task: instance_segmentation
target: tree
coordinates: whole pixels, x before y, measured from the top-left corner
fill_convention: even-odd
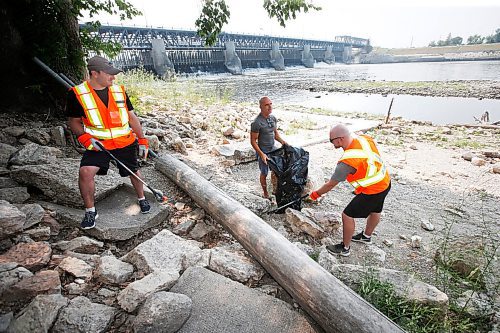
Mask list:
[[[463,41],[463,38],[458,36],[456,37],[451,38],[448,45],[461,45]]]
[[[430,47],[434,47],[437,46],[435,41],[431,41],[428,46]]]
[[[496,29],[495,34],[485,37],[486,43],[500,43],[500,28],[498,29]]]
[[[4,33],[0,35],[2,46],[0,53],[0,65],[2,84],[5,88],[4,93],[12,98],[0,99],[0,109],[11,108],[13,104],[18,109],[23,109],[22,104],[48,105],[47,101],[33,101],[34,92],[38,93],[41,99],[60,100],[60,96],[51,96],[45,92],[56,92],[54,81],[41,72],[31,61],[35,55],[57,72],[63,72],[77,82],[83,78],[85,69],[83,58],[90,51],[101,52],[111,56],[120,50],[120,46],[112,43],[104,44],[94,37],[93,33],[101,24],[97,21],[89,22],[89,28],[80,30],[78,24],[78,19],[83,17],[83,12],[87,11],[91,17],[103,12],[118,16],[122,19],[131,18],[141,13],[126,0],[1,0],[0,5],[0,28]],[[230,16],[230,12],[224,0],[205,0],[200,17],[196,22],[200,36],[205,37],[208,44],[214,43],[223,26]],[[264,0],[263,4],[271,17],[275,17],[283,27],[287,20],[295,18],[297,13],[311,9],[320,10],[307,0]],[[43,110],[39,106],[35,110]]]
[[[468,45],[481,44],[484,42],[485,38],[481,36],[476,34],[477,35],[472,35],[468,37],[467,42]]]
[[[200,16],[196,21],[197,32],[200,37],[205,38],[205,45],[214,45],[217,37],[221,31],[223,26],[228,20],[230,16],[230,11],[224,0],[204,0],[204,4]],[[303,0],[264,0],[263,6],[266,10],[270,18],[275,17],[282,27],[286,27],[286,21],[296,18],[297,13],[303,11],[307,13],[309,9],[320,10],[322,8]]]

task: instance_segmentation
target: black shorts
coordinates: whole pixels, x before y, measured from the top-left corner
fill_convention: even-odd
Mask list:
[[[387,189],[380,193],[369,195],[363,193],[356,195],[343,211],[347,216],[354,218],[366,218],[372,213],[381,213],[382,211],[385,199],[391,188],[390,182]]]
[[[102,151],[86,150],[81,160],[80,167],[87,166],[95,166],[100,168],[96,175],[106,175],[109,168],[109,165],[111,158],[106,152]],[[137,140],[133,144],[119,149],[109,150],[109,152],[130,169],[134,173],[139,170],[138,157],[137,153],[138,147]],[[123,177],[130,176],[130,173],[118,163],[116,163],[119,170],[119,174]]]

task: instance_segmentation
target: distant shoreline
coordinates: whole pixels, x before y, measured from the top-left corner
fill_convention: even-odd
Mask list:
[[[366,64],[391,63],[429,62],[469,61],[477,61],[500,60],[500,43],[493,43],[491,44],[469,45],[448,46],[440,47],[426,47],[398,49],[374,48],[373,51],[367,54],[360,54],[356,56],[355,62]]]

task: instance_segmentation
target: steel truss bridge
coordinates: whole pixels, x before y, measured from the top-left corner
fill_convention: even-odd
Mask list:
[[[345,49],[365,49],[369,44],[369,40],[348,36],[337,36],[334,41],[326,41],[255,35],[220,33],[214,46],[205,46],[204,39],[199,37],[195,31],[163,29],[164,28],[111,26],[100,26],[99,31],[91,33],[105,42],[116,42],[123,46],[122,52],[114,61],[117,66],[127,69],[143,66],[147,69],[153,69],[152,50],[152,40],[159,39],[163,40],[167,54],[177,72],[214,71],[224,71],[225,51],[227,42],[234,42],[235,50],[241,60],[243,68],[271,67],[269,54],[274,44],[278,44],[280,50],[284,58],[285,66],[301,65],[301,54],[305,45],[309,45],[311,53],[316,61],[323,61],[328,47],[332,50],[337,62],[349,62],[345,55]],[[80,25],[81,30],[87,26]]]

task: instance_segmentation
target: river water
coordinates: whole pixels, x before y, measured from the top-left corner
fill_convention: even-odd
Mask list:
[[[403,63],[391,64],[357,64],[351,65],[339,64],[329,65],[318,62],[313,69],[301,67],[292,67],[280,72],[270,69],[257,69],[245,70],[243,75],[235,76],[228,74],[202,74],[197,78],[221,91],[228,89],[232,92],[234,101],[256,103],[261,95],[269,95],[277,109],[280,105],[314,107],[343,112],[362,112],[385,115],[393,97],[394,101],[391,110],[391,115],[413,120],[430,121],[435,124],[458,124],[475,123],[474,117],[479,118],[485,111],[489,112],[491,122],[500,120],[500,100],[452,97],[429,97],[409,95],[354,94],[315,92],[291,87],[291,83],[323,82],[345,80],[402,81],[408,82],[417,81],[480,80],[500,81],[500,61],[472,61],[466,62]]]

